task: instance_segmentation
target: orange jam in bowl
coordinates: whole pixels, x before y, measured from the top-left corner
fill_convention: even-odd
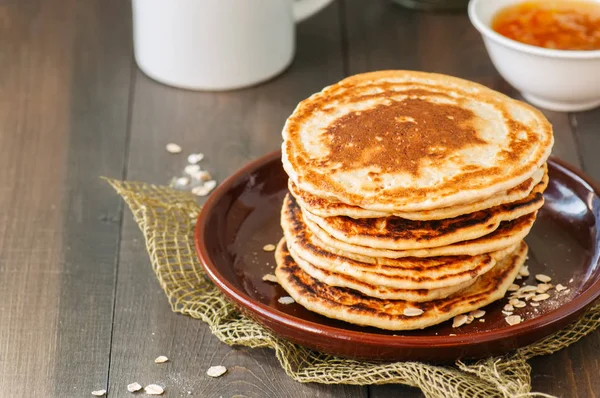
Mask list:
[[[491,27],[496,32],[508,38],[527,44],[550,49],[583,51],[600,50],[600,3],[574,0],[542,0],[538,1],[530,1],[509,6],[500,10],[493,18]]]

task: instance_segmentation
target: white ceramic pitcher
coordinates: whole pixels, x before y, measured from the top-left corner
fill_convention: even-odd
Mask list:
[[[295,23],[304,20],[328,5],[333,0],[132,0],[134,45],[135,58],[140,69],[150,77],[162,83],[177,87],[196,90],[229,90],[250,86],[272,78],[283,71],[292,61],[295,50]]]

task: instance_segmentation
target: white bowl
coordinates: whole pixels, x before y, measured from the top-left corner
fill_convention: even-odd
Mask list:
[[[476,29],[481,33],[490,58],[500,74],[504,79],[521,92],[526,100],[539,107],[557,111],[582,111],[600,106],[600,50],[588,51],[572,51],[548,49],[524,44],[505,37],[492,30],[490,26],[494,15],[501,9],[510,5],[523,2],[523,0],[471,0],[468,8],[469,18]]]

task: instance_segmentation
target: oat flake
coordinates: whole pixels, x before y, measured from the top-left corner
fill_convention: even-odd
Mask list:
[[[180,153],[182,150],[181,146],[177,145],[179,144],[172,143],[168,143],[166,146],[166,149],[169,153],[176,154]]]
[[[527,305],[526,304],[525,302],[519,300],[517,303],[516,303],[512,305],[516,308],[523,308]]]
[[[106,395],[106,390],[103,389],[101,390],[92,391],[91,394],[95,396],[102,396]]]
[[[216,365],[218,366],[211,366],[206,372],[208,376],[213,377],[219,377],[226,373],[227,372],[227,368],[226,367],[221,365]]]
[[[136,392],[142,389],[142,387],[139,383],[136,382],[128,384],[127,389],[130,392]]]
[[[408,307],[403,310],[403,314],[410,317],[413,316],[419,316],[423,314],[425,312],[421,309],[420,309],[412,307]]]
[[[158,357],[153,361],[158,364],[164,363],[168,361],[168,358],[165,356],[162,355]]]
[[[212,188],[209,187],[205,185],[201,185],[203,186],[197,186],[193,188],[192,188],[191,192],[195,195],[200,196],[205,196],[209,194],[212,189]]]
[[[188,163],[192,164],[196,164],[200,162],[204,158],[204,154],[200,153],[192,153],[187,157]]]
[[[453,328],[457,328],[463,325],[467,322],[467,315],[463,314],[455,317],[454,317],[452,326]]]
[[[276,248],[277,247],[273,244],[268,244],[264,246],[263,245],[263,250],[267,252],[271,252],[275,250]]]
[[[486,312],[486,311],[480,309],[478,310],[472,311],[468,314],[476,318],[480,318],[484,316]]]
[[[175,185],[178,186],[183,187],[187,186],[190,182],[190,181],[189,177],[187,177],[183,176],[185,177],[180,177],[175,180]]]
[[[164,389],[162,386],[155,384],[149,384],[151,385],[147,385],[144,389],[145,393],[149,395],[161,395],[164,393]]]
[[[519,290],[519,285],[515,284],[511,284],[508,288],[507,291],[512,291],[510,292],[517,291]]]
[[[200,166],[195,164],[190,164],[192,165],[188,165],[184,168],[184,172],[189,175],[192,176],[197,173],[200,172]]]
[[[278,280],[276,276],[272,274],[265,274],[262,278],[263,281],[273,282],[274,283],[278,283]]]
[[[567,287],[566,287],[561,284],[557,284],[555,289],[559,292],[563,291],[567,289]]]
[[[215,180],[209,180],[204,183],[204,187],[205,187],[210,191],[212,191],[217,185],[217,181]]]
[[[540,293],[545,293],[553,287],[551,284],[541,283],[539,283],[536,292],[542,294]]]
[[[540,294],[533,297],[532,300],[536,302],[542,301],[547,299],[550,298],[550,295],[546,293],[542,294]]]
[[[288,296],[283,296],[278,299],[278,302],[281,304],[288,305],[286,304],[291,304],[295,303],[295,301],[292,297]]]
[[[551,281],[551,277],[548,276],[544,274],[538,274],[534,277],[539,281],[543,283],[547,283]]]
[[[203,170],[200,170],[190,175],[196,180],[202,182],[206,182],[212,179],[212,178],[211,174],[207,171]]]
[[[521,323],[522,320],[520,316],[518,315],[512,315],[507,317],[506,316],[505,320],[510,326],[515,325]]]
[[[527,286],[524,286],[519,289],[519,293],[523,293],[528,292],[535,291],[537,290],[537,286],[529,285],[525,285]]]

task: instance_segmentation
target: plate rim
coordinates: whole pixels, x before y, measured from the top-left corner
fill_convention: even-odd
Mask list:
[[[518,324],[499,329],[469,332],[468,334],[414,336],[382,334],[351,330],[322,324],[293,316],[256,300],[230,282],[222,275],[209,254],[204,239],[204,228],[214,208],[231,186],[252,172],[281,157],[281,148],[262,156],[246,164],[223,181],[213,192],[204,205],[197,219],[194,234],[196,252],[203,268],[213,283],[230,299],[240,306],[279,325],[337,340],[355,341],[359,339],[362,344],[401,348],[451,347],[458,348],[465,345],[465,340],[469,340],[468,345],[485,344],[507,338],[513,338],[526,335],[531,332],[553,324],[558,324],[566,318],[576,315],[584,310],[600,297],[600,278],[566,304],[560,306],[538,317],[524,321]],[[587,174],[566,162],[551,155],[548,161],[583,180],[600,198],[600,187]]]

